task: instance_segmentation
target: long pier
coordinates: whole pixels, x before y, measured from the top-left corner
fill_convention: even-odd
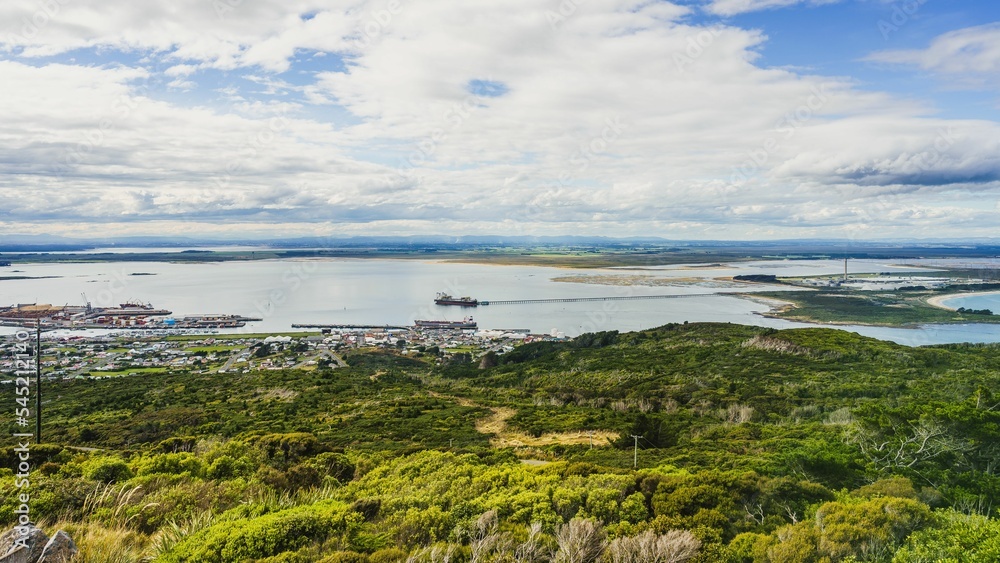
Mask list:
[[[384,329],[405,330],[412,329],[413,327],[390,325],[364,325],[342,324],[291,324],[292,328],[307,328],[330,329]]]
[[[703,294],[687,294],[653,295],[619,296],[597,297],[561,298],[535,299],[507,300],[480,300],[479,305],[510,305],[529,304],[552,303],[577,302],[618,301],[661,299],[695,297],[701,297],[709,295],[718,295],[713,293],[705,293]]]

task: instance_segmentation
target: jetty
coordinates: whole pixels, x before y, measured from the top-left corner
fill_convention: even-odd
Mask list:
[[[413,327],[394,325],[371,325],[349,324],[292,324],[291,328],[318,329],[355,330],[376,330],[380,329],[389,330],[408,330]]]
[[[555,303],[588,302],[611,301],[626,301],[660,299],[668,299],[711,296],[720,294],[714,293],[701,293],[697,294],[648,295],[620,296],[592,297],[562,298],[522,299],[500,300],[479,300],[478,303],[483,306],[494,305],[513,305],[532,304]]]

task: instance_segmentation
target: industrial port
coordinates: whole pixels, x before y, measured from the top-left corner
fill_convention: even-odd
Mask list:
[[[131,301],[120,304],[116,307],[94,307],[84,296],[85,306],[68,305],[56,306],[49,304],[19,304],[0,308],[0,326],[52,329],[139,329],[150,330],[239,328],[245,326],[247,322],[258,321],[262,319],[226,314],[190,315],[177,317],[169,310],[154,308],[151,304]]]

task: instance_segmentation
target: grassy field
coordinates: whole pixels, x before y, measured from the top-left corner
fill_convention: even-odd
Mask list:
[[[203,346],[190,348],[186,350],[192,353],[204,352],[208,354],[242,349],[242,346],[227,345],[216,345],[214,346]]]
[[[271,336],[284,336],[301,337],[322,335],[317,331],[304,331],[300,332],[270,333],[224,333],[208,335],[201,335],[197,334],[191,335],[172,335],[165,337],[169,341],[192,341],[205,340],[209,338],[218,340],[262,339]]]
[[[164,367],[127,367],[113,370],[99,371],[91,371],[89,375],[93,377],[106,376],[118,376],[136,374],[146,374],[150,375],[155,374],[163,374],[168,372],[168,368]]]

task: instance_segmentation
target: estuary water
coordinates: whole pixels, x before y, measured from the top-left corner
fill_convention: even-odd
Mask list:
[[[988,309],[996,314],[1000,314],[1000,293],[991,292],[973,296],[957,296],[953,298],[941,300],[941,303],[947,307],[956,308],[964,308],[977,310]]]
[[[351,259],[305,259],[195,264],[160,262],[43,264],[20,264],[0,269],[0,276],[28,276],[39,279],[0,281],[0,305],[19,303],[84,304],[83,293],[94,306],[106,307],[137,300],[173,311],[175,315],[221,313],[263,318],[235,332],[289,332],[292,324],[410,325],[415,319],[458,320],[471,314],[483,329],[528,329],[536,333],[562,332],[568,336],[603,330],[633,331],[675,322],[728,322],[782,328],[815,326],[762,317],[769,305],[728,294],[789,289],[781,286],[735,284],[718,279],[741,274],[815,275],[843,273],[844,263],[836,260],[751,262],[721,265],[691,265],[633,269],[577,270],[528,266],[502,266],[411,260]],[[842,325],[838,328],[909,345],[961,342],[1000,342],[1000,325],[931,325],[912,330]],[[652,295],[674,295],[678,298],[626,301],[602,301],[482,306],[472,309],[434,305],[433,298],[438,291],[485,300],[502,300]],[[914,270],[888,262],[857,260],[849,264],[851,273]],[[645,285],[650,275],[661,279],[658,286]],[[569,276],[572,282],[554,281]]]

